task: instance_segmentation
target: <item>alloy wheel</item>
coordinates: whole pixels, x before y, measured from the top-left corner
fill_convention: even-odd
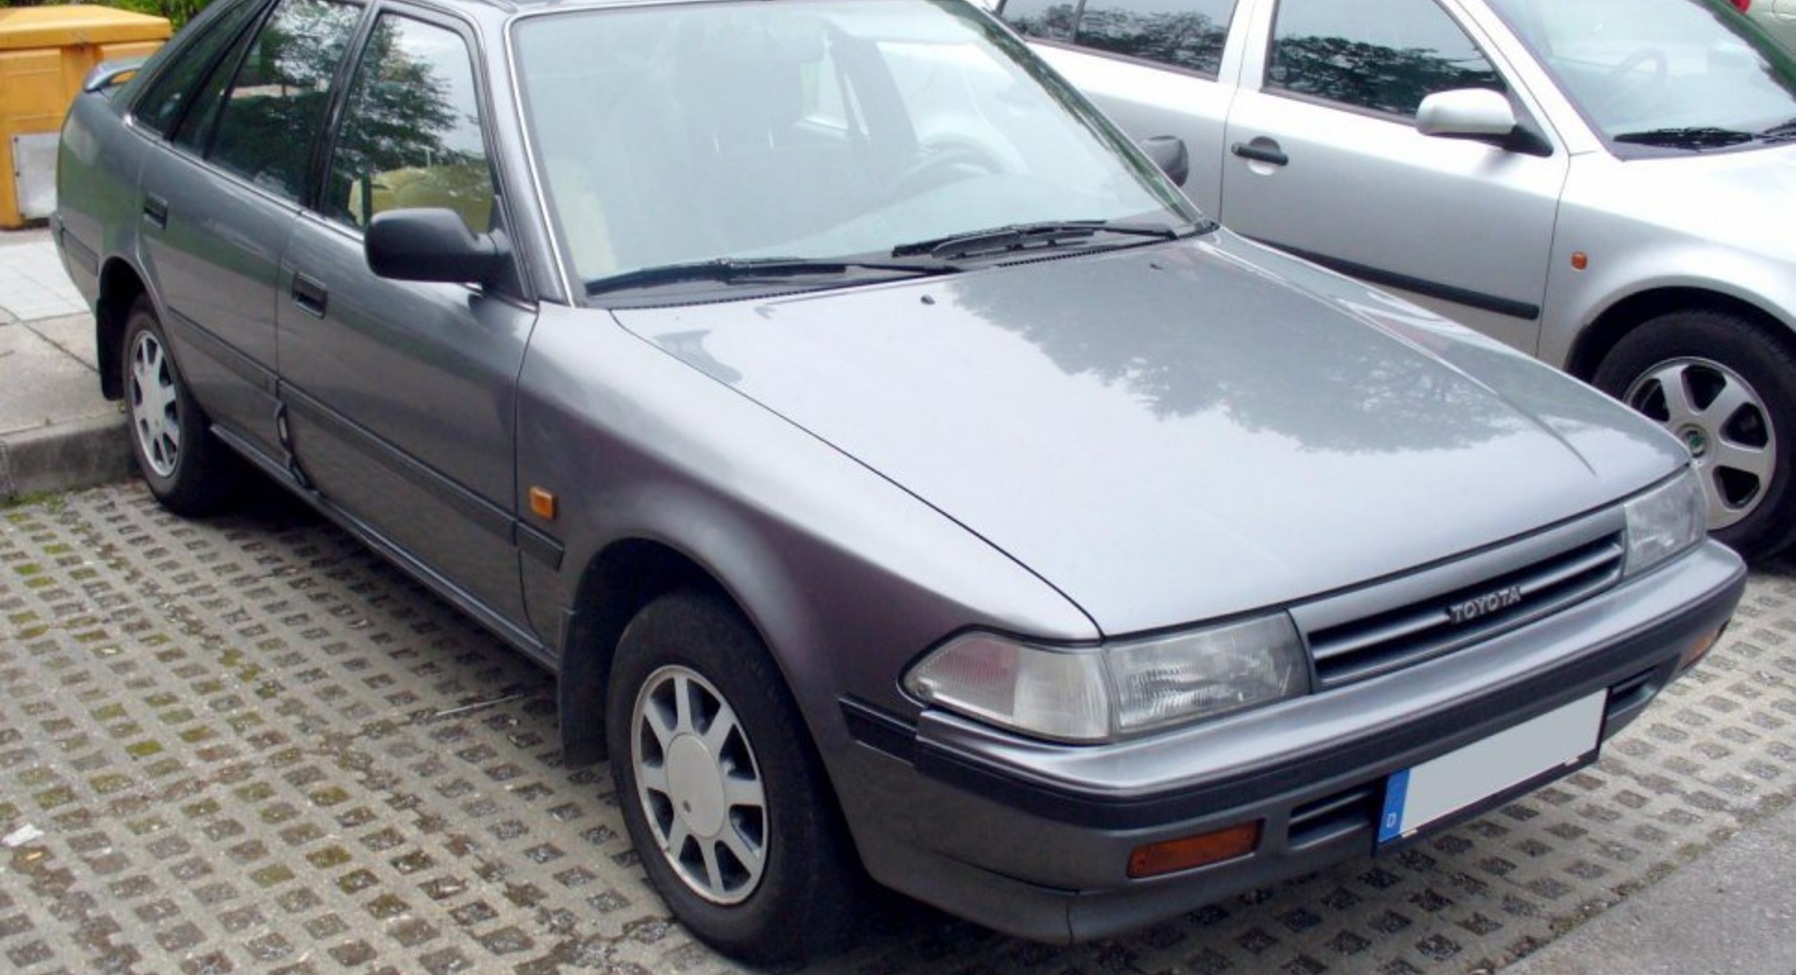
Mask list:
[[[665,666],[652,673],[639,690],[631,720],[631,761],[640,802],[661,853],[687,887],[709,902],[725,906],[740,903],[753,894],[766,867],[768,850],[768,816],[766,790],[754,752],[737,714],[716,687],[695,671],[679,666]]]
[[[129,396],[131,423],[144,460],[157,476],[166,478],[173,476],[180,459],[182,427],[178,390],[171,360],[158,336],[146,331],[139,334],[132,346]]]
[[[1761,504],[1776,468],[1778,446],[1775,431],[1763,397],[1736,372],[1713,360],[1686,357],[1663,362],[1646,371],[1629,386],[1624,398],[1626,403],[1661,424],[1687,446],[1700,472],[1708,505],[1710,531],[1728,528],[1750,515]]]

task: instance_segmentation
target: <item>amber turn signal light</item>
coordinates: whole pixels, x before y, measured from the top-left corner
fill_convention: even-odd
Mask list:
[[[532,513],[545,520],[554,520],[557,512],[556,495],[540,487],[532,487],[529,491],[529,503]]]
[[[1714,647],[1726,629],[1725,625],[1716,630],[1697,637],[1683,652],[1680,657],[1676,671],[1680,673],[1696,665]]]
[[[1263,822],[1257,820],[1216,831],[1137,847],[1130,856],[1128,874],[1132,878],[1146,878],[1185,870],[1246,856],[1257,848]]]

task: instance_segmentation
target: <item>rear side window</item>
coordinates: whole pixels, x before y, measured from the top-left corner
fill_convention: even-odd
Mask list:
[[[208,23],[198,26],[200,33],[176,50],[170,50],[168,66],[155,77],[133,113],[137,124],[166,137],[181,119],[194,97],[194,90],[262,5],[254,0],[244,0],[230,6]]]
[[[310,152],[323,119],[330,86],[361,8],[322,0],[282,0],[250,46],[222,104],[209,158],[221,166],[284,198],[298,200],[306,174]]]
[[[1430,94],[1464,88],[1506,89],[1499,75],[1458,25],[1432,0],[1363,0],[1349,5],[1332,0],[1283,0],[1278,7],[1265,87],[1382,114],[1412,119],[1421,101]]]
[[[1236,0],[1085,0],[1081,5],[1059,0],[1007,0],[1002,9],[1002,17],[1023,35],[1070,42],[1085,48],[1153,62],[1214,77],[1219,70]]]

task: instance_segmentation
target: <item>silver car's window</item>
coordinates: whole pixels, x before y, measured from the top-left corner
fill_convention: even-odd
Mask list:
[[[389,14],[378,19],[350,85],[332,157],[322,209],[327,217],[359,228],[384,210],[406,207],[445,207],[460,214],[473,232],[490,230],[494,191],[483,135],[480,106],[467,45],[460,33],[438,26]]]
[[[1005,0],[1000,10],[1001,17],[1019,32],[1027,36],[1069,42],[1072,38],[1079,5],[1069,0]]]
[[[194,96],[194,90],[221,59],[223,53],[262,5],[254,0],[244,0],[228,7],[204,24],[194,26],[200,31],[196,36],[182,38],[182,45],[157,61],[166,68],[157,71],[144,95],[136,104],[132,115],[140,126],[167,136],[184,115]]]
[[[1491,0],[1491,4],[1529,45],[1594,126],[1621,151],[1692,151],[1774,144],[1760,135],[1796,121],[1796,79],[1790,54],[1751,30],[1748,22],[1728,6],[1698,0]]]
[[[1088,48],[1148,60],[1214,77],[1219,70],[1235,0],[1087,0],[1080,14],[1074,36],[1075,43]]]
[[[587,280],[670,263],[753,257],[834,258],[890,254],[898,245],[1004,225],[1069,219],[1182,223],[1196,218],[1188,204],[1118,139],[1115,130],[1002,30],[964,3],[899,0],[822,0],[803,4],[722,3],[656,5],[521,18],[514,48],[533,146],[556,220],[579,275]]]
[[[1213,77],[1218,73],[1236,0],[1086,0],[1081,7],[1061,0],[1012,0],[1003,6],[1002,16],[1022,34],[1056,40],[1071,40],[1082,47],[1149,61]]]
[[[283,0],[255,38],[226,95],[208,158],[283,198],[299,199],[311,150],[329,98],[329,84],[341,60],[352,29],[361,11],[358,6],[314,0]]]
[[[1352,4],[1335,0],[1283,0],[1279,3],[1265,82],[1266,90],[1323,100],[1356,109],[1412,119],[1421,101],[1432,93],[1465,88],[1505,89],[1500,77],[1474,43],[1434,0],[1361,0]]]

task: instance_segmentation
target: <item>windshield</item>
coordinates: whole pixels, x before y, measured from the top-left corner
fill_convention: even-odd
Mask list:
[[[514,54],[530,135],[554,218],[573,266],[589,288],[645,269],[716,261],[888,259],[905,245],[1000,227],[1071,220],[1172,227],[1200,220],[1185,199],[1106,123],[998,26],[958,0],[811,0],[663,5],[580,11],[522,18],[514,29]],[[1151,238],[1117,235],[1103,239],[1118,246]]]
[[[1531,47],[1588,119],[1620,152],[1691,151],[1766,143],[1758,136],[1796,119],[1796,81],[1790,56],[1728,3],[1709,0],[1489,0]]]

